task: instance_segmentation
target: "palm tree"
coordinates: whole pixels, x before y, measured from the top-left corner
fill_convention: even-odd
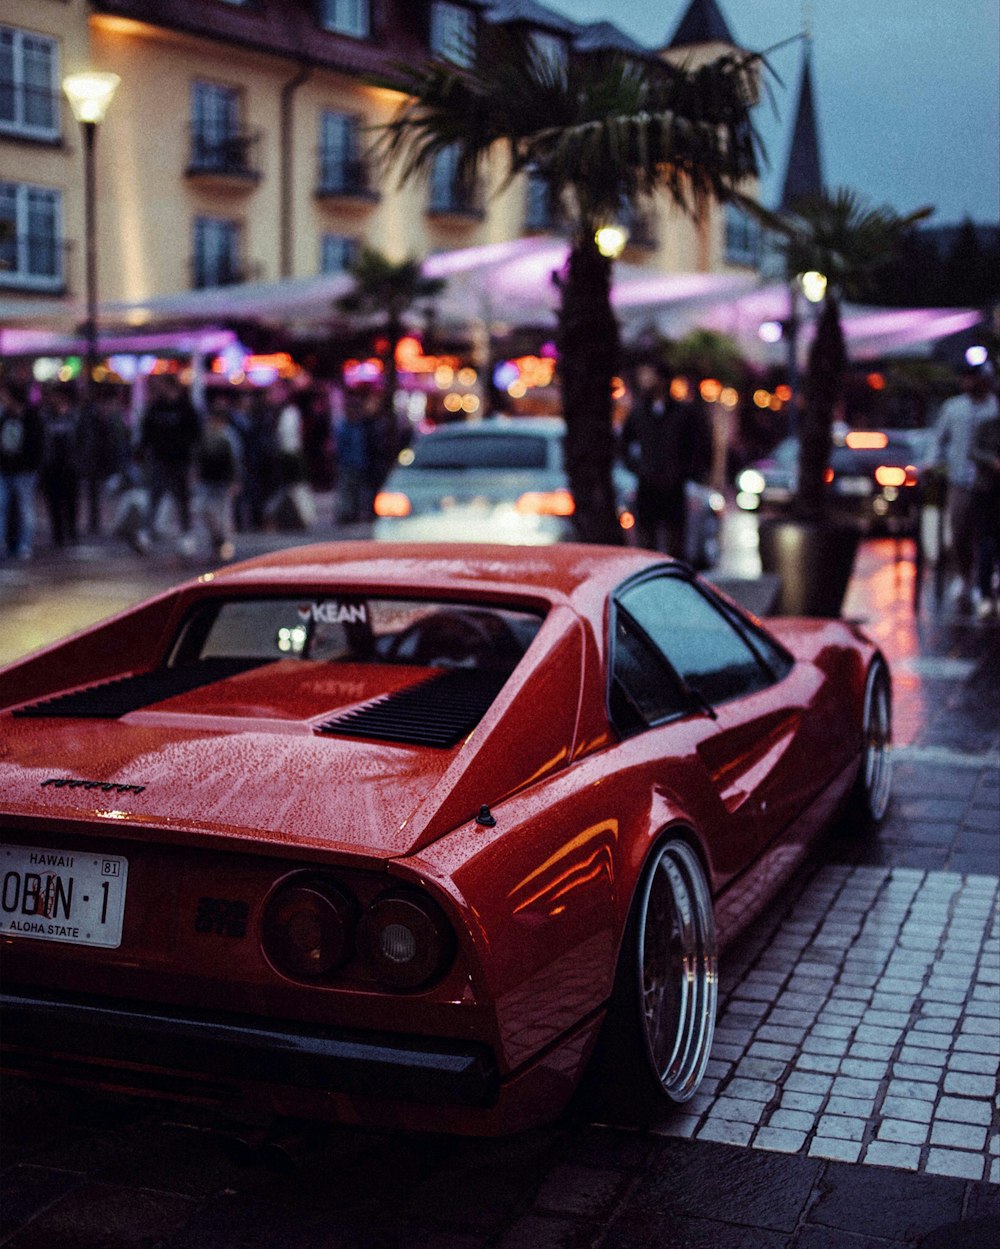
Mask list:
[[[444,281],[423,276],[420,261],[411,258],[395,263],[378,250],[364,247],[348,270],[355,283],[354,289],[336,302],[340,311],[371,319],[377,323],[385,339],[385,348],[382,353],[384,386],[383,391],[382,432],[388,459],[395,453],[396,418],[393,405],[397,386],[396,350],[406,331],[404,316],[420,300],[434,298],[445,286]]]
[[[847,358],[840,308],[844,296],[863,297],[877,269],[889,261],[913,223],[928,216],[932,210],[925,207],[903,218],[889,208],[870,208],[849,188],[807,196],[796,202],[779,247],[790,277],[815,270],[826,277],[826,287],[815,336],[810,349],[803,390],[805,405],[800,433],[799,479],[794,511],[797,520],[822,520],[826,513],[825,475],[831,451],[834,411],[841,397]]]
[[[476,66],[468,70],[441,63],[417,68],[400,67],[397,84],[409,97],[381,131],[380,146],[388,159],[399,162],[401,181],[427,174],[442,151],[453,153],[461,185],[470,189],[490,162],[504,155],[509,180],[528,170],[543,180],[569,231],[569,257],[557,280],[561,300],[557,338],[567,440],[567,470],[576,505],[576,535],[584,541],[620,542],[611,481],[614,452],[611,387],[619,350],[618,326],[611,305],[612,260],[601,253],[595,239],[597,229],[646,204],[659,189],[691,216],[701,213],[710,201],[733,200],[752,206],[740,189],[757,171],[759,140],[749,112],[756,99],[761,58],[757,54],[730,53],[700,68],[676,67],[660,60],[607,53],[572,56],[563,64],[536,51],[527,34],[515,27],[491,27]]]

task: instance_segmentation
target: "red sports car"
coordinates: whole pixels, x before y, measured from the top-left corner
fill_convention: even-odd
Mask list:
[[[846,802],[867,820],[881,819],[890,796],[890,678],[883,658],[858,630],[840,621],[775,620],[766,628],[680,566],[646,551],[564,545],[542,548],[342,543],[284,552],[206,575],[0,671],[0,815],[3,1069],[29,1076],[223,1105],[242,1114],[478,1133],[509,1132],[558,1115],[582,1081],[609,1112],[647,1118],[694,1094],[710,1055],[717,995],[717,954],[775,893]]]

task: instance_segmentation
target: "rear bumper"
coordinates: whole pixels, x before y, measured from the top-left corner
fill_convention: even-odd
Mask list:
[[[139,1091],[169,1094],[187,1079],[193,1087],[214,1088],[220,1101],[249,1085],[431,1105],[459,1107],[489,1107],[496,1099],[500,1081],[489,1047],[435,1039],[377,1035],[297,1026],[279,1027],[233,1016],[170,1012],[115,1002],[8,990],[0,995],[0,1064],[5,1069],[45,1078],[74,1077],[74,1082],[108,1083],[109,1068],[119,1077],[113,1083]]]

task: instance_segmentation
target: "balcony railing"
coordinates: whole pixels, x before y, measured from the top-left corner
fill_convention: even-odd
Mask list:
[[[375,203],[381,198],[380,193],[371,186],[370,173],[366,164],[363,160],[337,161],[321,161],[316,192],[317,198],[351,198]]]
[[[254,159],[254,150],[260,138],[259,132],[235,131],[223,135],[209,134],[192,126],[190,151],[186,174],[190,177],[207,176],[229,178],[246,183],[256,183],[261,176]]]
[[[201,289],[237,285],[258,280],[261,275],[261,265],[236,258],[215,258],[209,259],[195,256],[190,263],[193,289]]]
[[[65,241],[46,235],[5,235],[0,222],[0,288],[51,293],[65,291],[67,284],[67,261],[70,245]]]
[[[475,219],[482,219],[485,215],[481,194],[477,187],[470,188],[455,183],[446,187],[432,187],[427,209],[428,216],[450,216]]]

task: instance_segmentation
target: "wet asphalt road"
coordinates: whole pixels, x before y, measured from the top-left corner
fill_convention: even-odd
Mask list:
[[[996,911],[1000,856],[1000,628],[968,621],[926,597],[920,614],[913,613],[913,567],[892,543],[864,546],[844,614],[864,620],[890,658],[894,674],[898,752],[894,804],[877,838],[833,837],[732,953],[723,968],[719,1035],[705,1090],[694,1103],[650,1133],[567,1122],[498,1142],[336,1128],[288,1174],[238,1164],[225,1150],[223,1125],[204,1109],[129,1105],[64,1089],[39,1090],[7,1077],[0,1094],[0,1245],[24,1249],[271,1249],[325,1249],[410,1246],[432,1249],[546,1249],[557,1246],[752,1249],[890,1249],[919,1245],[972,1249],[1000,1242],[1000,1138],[996,1093],[1000,1030],[1000,940]],[[67,558],[42,553],[33,565],[0,565],[0,663],[210,566],[163,552],[144,562],[120,545],[101,543]]]

